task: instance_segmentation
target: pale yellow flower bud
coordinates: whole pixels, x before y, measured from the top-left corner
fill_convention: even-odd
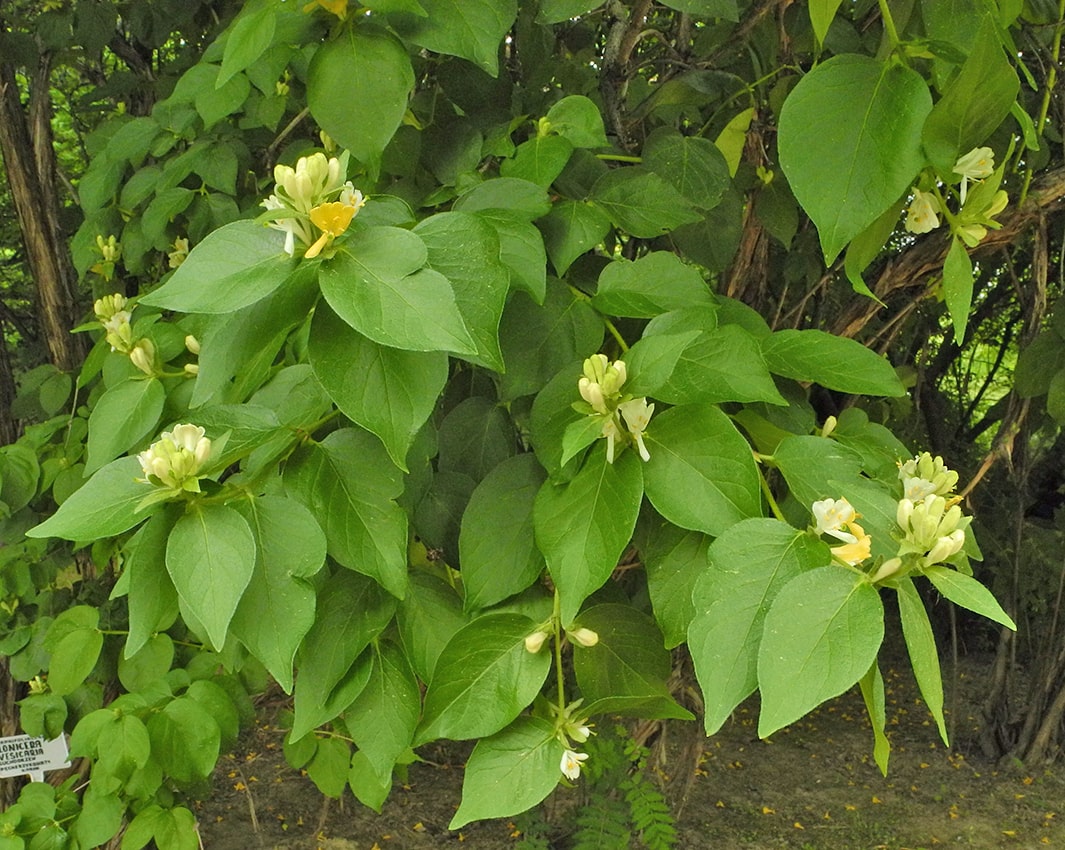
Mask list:
[[[544,630],[538,630],[527,636],[524,641],[526,651],[533,654],[539,653],[549,635]]]
[[[594,631],[587,628],[581,627],[574,630],[568,630],[567,635],[573,642],[583,647],[588,648],[595,646],[599,641],[599,635]]]
[[[129,352],[130,359],[136,368],[147,375],[151,376],[155,374],[155,347],[151,340],[146,338],[141,338]]]
[[[194,335],[189,334],[185,337],[184,342],[186,349],[191,353],[195,355],[199,355],[201,351],[200,343]]]

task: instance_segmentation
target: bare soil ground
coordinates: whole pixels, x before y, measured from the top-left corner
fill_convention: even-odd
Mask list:
[[[762,742],[756,735],[757,702],[745,703],[717,736],[699,741],[696,760],[680,756],[700,731],[682,723],[668,726],[661,773],[677,814],[678,848],[786,848],[796,850],[927,850],[932,847],[1065,849],[1065,779],[1061,771],[1027,772],[1021,765],[996,765],[983,758],[976,747],[975,706],[980,697],[981,665],[971,662],[946,686],[955,746],[944,747],[905,667],[885,671],[892,756],[888,777],[882,777],[872,759],[872,738],[860,696],[853,692],[830,702],[804,720]],[[425,747],[420,754],[427,762],[411,765],[407,784],[395,787],[380,816],[346,795],[326,802],[307,777],[287,766],[282,755],[283,732],[264,719],[244,736],[240,750],[228,756],[217,776],[213,796],[197,805],[206,850],[417,850],[454,847],[466,850],[520,850],[524,838],[512,819],[477,823],[453,833],[446,828],[460,797],[465,749]],[[567,815],[576,800],[574,790],[560,789],[545,802],[545,815],[564,837]]]

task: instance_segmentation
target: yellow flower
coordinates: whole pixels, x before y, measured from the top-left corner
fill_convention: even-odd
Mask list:
[[[315,8],[320,7],[335,15],[342,20],[346,17],[347,5],[347,0],[314,0],[304,5],[302,11],[305,13],[311,13]]]
[[[870,557],[871,553],[871,538],[857,523],[851,522],[848,526],[854,537],[854,541],[841,546],[831,547],[832,554],[840,560],[852,566],[856,566]]]
[[[331,240],[345,232],[356,214],[363,204],[361,193],[358,194],[359,201],[358,205],[344,203],[339,201],[326,203],[317,206],[310,210],[309,216],[313,224],[323,231],[318,240],[305,252],[305,258],[310,259],[316,257]]]

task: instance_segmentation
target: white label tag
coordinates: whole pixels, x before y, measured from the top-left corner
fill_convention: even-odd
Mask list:
[[[69,767],[67,742],[64,735],[52,740],[24,735],[0,738],[0,778],[5,778],[28,774],[36,781],[43,781],[43,772]]]

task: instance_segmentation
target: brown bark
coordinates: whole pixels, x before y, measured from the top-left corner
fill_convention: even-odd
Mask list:
[[[0,61],[0,148],[30,270],[36,285],[38,323],[52,362],[59,370],[70,371],[77,367],[84,354],[80,341],[69,332],[76,322],[75,270],[59,226],[59,204],[55,184],[55,165],[50,124],[51,104],[48,92],[49,60],[43,57],[31,74],[33,89],[28,110],[22,104],[12,65]]]

